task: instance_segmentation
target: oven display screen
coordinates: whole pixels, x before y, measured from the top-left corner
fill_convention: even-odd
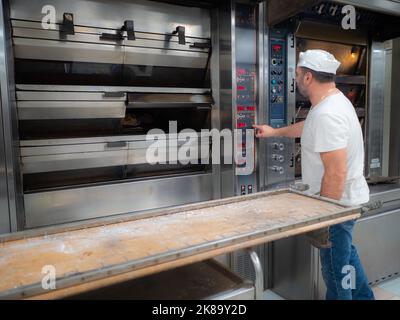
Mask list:
[[[277,44],[275,45],[273,45],[272,48],[275,53],[277,53],[281,51],[282,50],[282,46]]]

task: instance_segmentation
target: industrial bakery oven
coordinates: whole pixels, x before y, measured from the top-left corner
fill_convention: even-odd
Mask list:
[[[199,150],[209,150],[211,141],[200,132],[204,129],[210,129],[213,103],[210,72],[211,48],[210,13],[207,9],[175,6],[161,3],[134,1],[119,2],[105,1],[18,1],[11,1],[9,10],[14,64],[16,108],[18,123],[20,169],[23,194],[23,228],[29,228],[176,205],[213,199],[213,172],[206,153]],[[185,157],[186,163],[178,160],[179,148],[184,144],[192,151]],[[183,129],[190,130],[191,138],[182,140],[178,134]],[[156,140],[159,147],[153,155],[148,152],[149,148]]]
[[[275,122],[278,127],[288,122],[292,114],[287,111],[286,99],[292,99],[293,91],[286,93],[286,79],[293,80],[293,73],[286,75],[286,65],[277,65],[281,89],[279,101],[269,105],[269,66],[264,62],[269,55],[269,31],[266,25],[266,4],[259,1],[169,1],[122,0],[118,1],[33,1],[11,0],[2,2],[1,22],[3,38],[1,42],[2,108],[5,158],[0,161],[6,164],[1,174],[2,198],[1,233],[121,214],[137,214],[150,210],[237,195],[243,195],[266,189],[268,185],[287,187],[293,171],[291,141],[279,140],[267,144],[247,143],[245,133],[255,123]],[[274,46],[282,49],[275,54],[286,55],[288,32],[278,31],[274,35]],[[213,129],[220,133],[226,128],[231,133],[231,140],[212,138]],[[231,149],[231,162],[225,162],[226,146]],[[221,159],[211,159],[214,148],[220,151]],[[159,147],[154,155],[148,152],[155,141]],[[245,174],[248,161],[253,167]],[[186,133],[185,139],[179,135],[183,129]],[[189,148],[191,152],[183,154],[178,153]]]

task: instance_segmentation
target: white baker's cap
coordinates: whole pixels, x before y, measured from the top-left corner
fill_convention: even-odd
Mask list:
[[[333,55],[326,51],[317,49],[315,50],[308,50],[304,52],[300,52],[299,56],[298,67],[305,67],[311,69],[315,71],[328,73],[335,74],[341,63],[335,59]]]

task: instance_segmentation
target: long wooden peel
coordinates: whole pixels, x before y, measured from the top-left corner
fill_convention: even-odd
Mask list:
[[[0,239],[0,298],[31,298],[38,299],[61,298],[200,261],[233,251],[307,232],[331,225],[358,218],[360,214],[360,208],[346,208],[337,203],[316,197],[307,196],[287,189],[271,192],[263,192],[252,195],[212,201],[157,211],[139,219],[133,216],[118,220],[110,219],[99,224],[95,222],[83,225],[60,229],[58,232],[53,228],[23,233]],[[56,288],[47,290],[42,287],[43,274],[41,269],[45,266],[53,266],[56,273]]]

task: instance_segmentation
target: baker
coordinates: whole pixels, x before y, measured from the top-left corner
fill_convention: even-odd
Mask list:
[[[306,120],[283,128],[273,128],[267,125],[254,125],[257,138],[262,138],[282,136],[294,138],[301,137],[302,166],[302,182],[310,187],[307,192],[339,201],[343,205],[354,206],[364,204],[369,201],[369,189],[364,176],[364,147],[362,131],[354,107],[347,97],[336,87],[335,80],[336,72],[340,65],[333,55],[323,50],[308,50],[300,53],[296,73],[296,82],[299,93],[311,101],[311,107]],[[356,249],[352,242],[353,227],[356,221],[350,221],[332,226],[326,230],[325,237],[314,238],[313,244],[320,248],[322,274],[327,288],[326,299],[361,300],[372,300],[375,296],[370,288]]]

